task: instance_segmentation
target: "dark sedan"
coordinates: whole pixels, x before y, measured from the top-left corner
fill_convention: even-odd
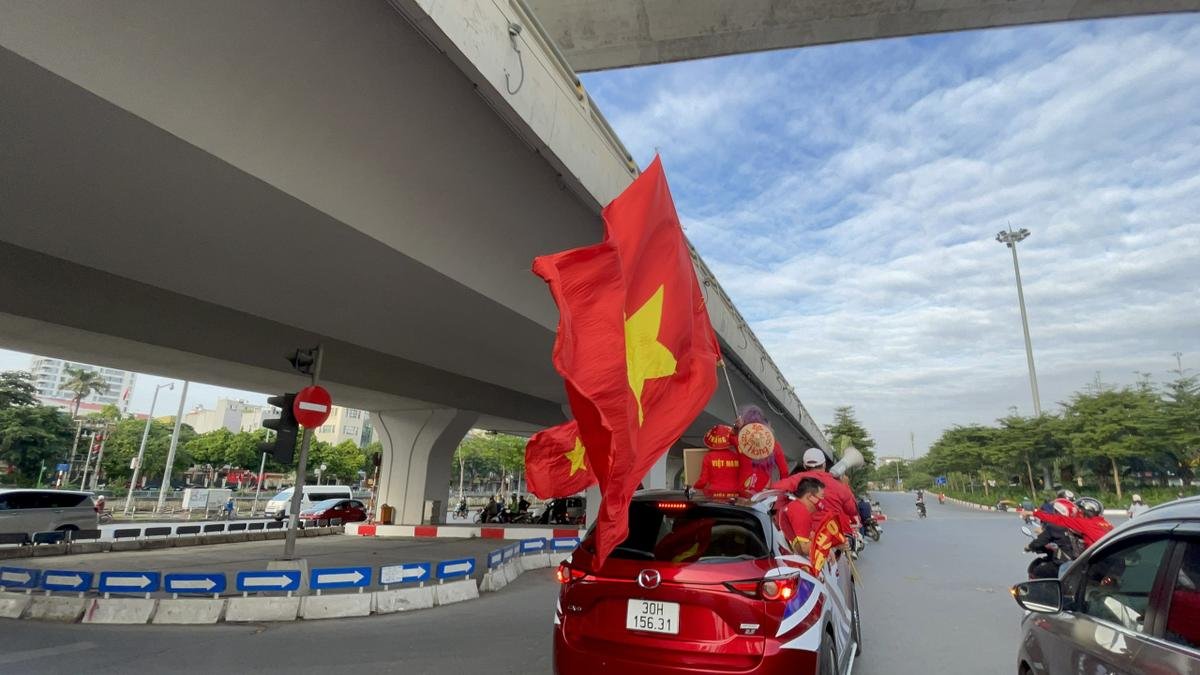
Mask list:
[[[1018,604],[1029,612],[1023,620],[1023,637],[1018,656],[1019,675],[1073,673],[1144,673],[1158,675],[1184,675],[1200,673],[1200,498],[1189,498],[1158,506],[1121,525],[1080,556],[1059,579],[1041,579],[1018,584],[1011,589]]]

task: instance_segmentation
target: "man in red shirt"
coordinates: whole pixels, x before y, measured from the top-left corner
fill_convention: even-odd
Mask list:
[[[824,485],[816,478],[806,477],[798,482],[794,492],[797,498],[788,502],[780,515],[780,525],[793,551],[806,556],[811,555],[811,540],[815,514],[824,495]]]
[[[739,472],[742,459],[737,452],[733,450],[733,429],[727,425],[716,425],[706,433],[704,441],[709,450],[704,456],[701,474],[693,486],[697,489],[703,490],[705,495],[711,498],[722,499],[739,497]]]
[[[850,488],[825,470],[826,458],[824,452],[816,448],[810,448],[804,452],[803,461],[805,470],[773,483],[770,488],[793,492],[804,478],[815,478],[824,485],[824,498],[830,509],[845,515],[849,524],[857,523],[859,519],[857,503]]]

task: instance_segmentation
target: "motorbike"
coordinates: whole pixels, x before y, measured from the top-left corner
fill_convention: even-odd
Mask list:
[[[918,513],[919,518],[923,519],[927,517],[927,511],[926,506],[924,502],[917,502],[916,505]]]
[[[1025,547],[1025,551],[1037,553],[1038,557],[1028,565],[1027,572],[1029,579],[1058,578],[1063,565],[1071,562],[1083,549],[1081,540],[1078,535],[1068,530],[1065,534],[1067,545],[1066,549],[1052,541],[1037,545],[1038,533],[1033,530],[1041,526],[1037,519],[1032,519],[1029,525],[1023,525],[1020,530],[1033,541]]]
[[[460,500],[454,513],[455,518],[460,520],[464,520],[468,517],[469,511],[465,500]]]
[[[863,526],[863,532],[865,536],[876,542],[880,540],[882,529],[874,518],[868,518]]]

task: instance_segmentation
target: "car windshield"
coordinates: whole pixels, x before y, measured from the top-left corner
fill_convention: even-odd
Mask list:
[[[292,490],[287,490],[276,495],[269,500],[273,502],[278,502],[290,500],[292,496]]]
[[[629,514],[629,535],[612,553],[612,558],[683,563],[711,563],[766,558],[768,551],[761,521],[753,512],[726,506],[687,504],[681,509],[678,502],[637,501],[631,504]]]
[[[306,510],[311,511],[319,511],[333,508],[339,504],[342,500],[340,499],[327,499],[314,504]]]

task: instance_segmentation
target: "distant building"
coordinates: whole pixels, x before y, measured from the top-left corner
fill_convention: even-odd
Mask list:
[[[887,466],[891,464],[899,462],[901,463],[905,461],[902,457],[894,456],[877,456],[875,462],[877,467]]]
[[[37,391],[37,398],[45,405],[62,409],[69,413],[74,411],[74,393],[64,388],[71,378],[66,369],[81,370],[100,373],[108,387],[107,392],[101,394],[93,393],[83,399],[80,406],[80,414],[97,412],[107,405],[115,405],[123,413],[127,412],[129,400],[135,382],[136,374],[128,371],[47,357],[35,356],[32,361],[31,370],[33,383]]]
[[[183,422],[189,425],[198,433],[203,434],[223,428],[233,433],[244,431],[254,431],[262,427],[264,416],[278,416],[278,410],[248,403],[244,401],[219,398],[214,409],[207,409],[199,406],[184,415]]]
[[[329,417],[323,426],[316,429],[314,434],[317,440],[335,445],[339,444],[347,440],[354,442],[356,446],[362,447],[372,442],[374,433],[370,423],[368,412],[356,409],[333,406]]]

